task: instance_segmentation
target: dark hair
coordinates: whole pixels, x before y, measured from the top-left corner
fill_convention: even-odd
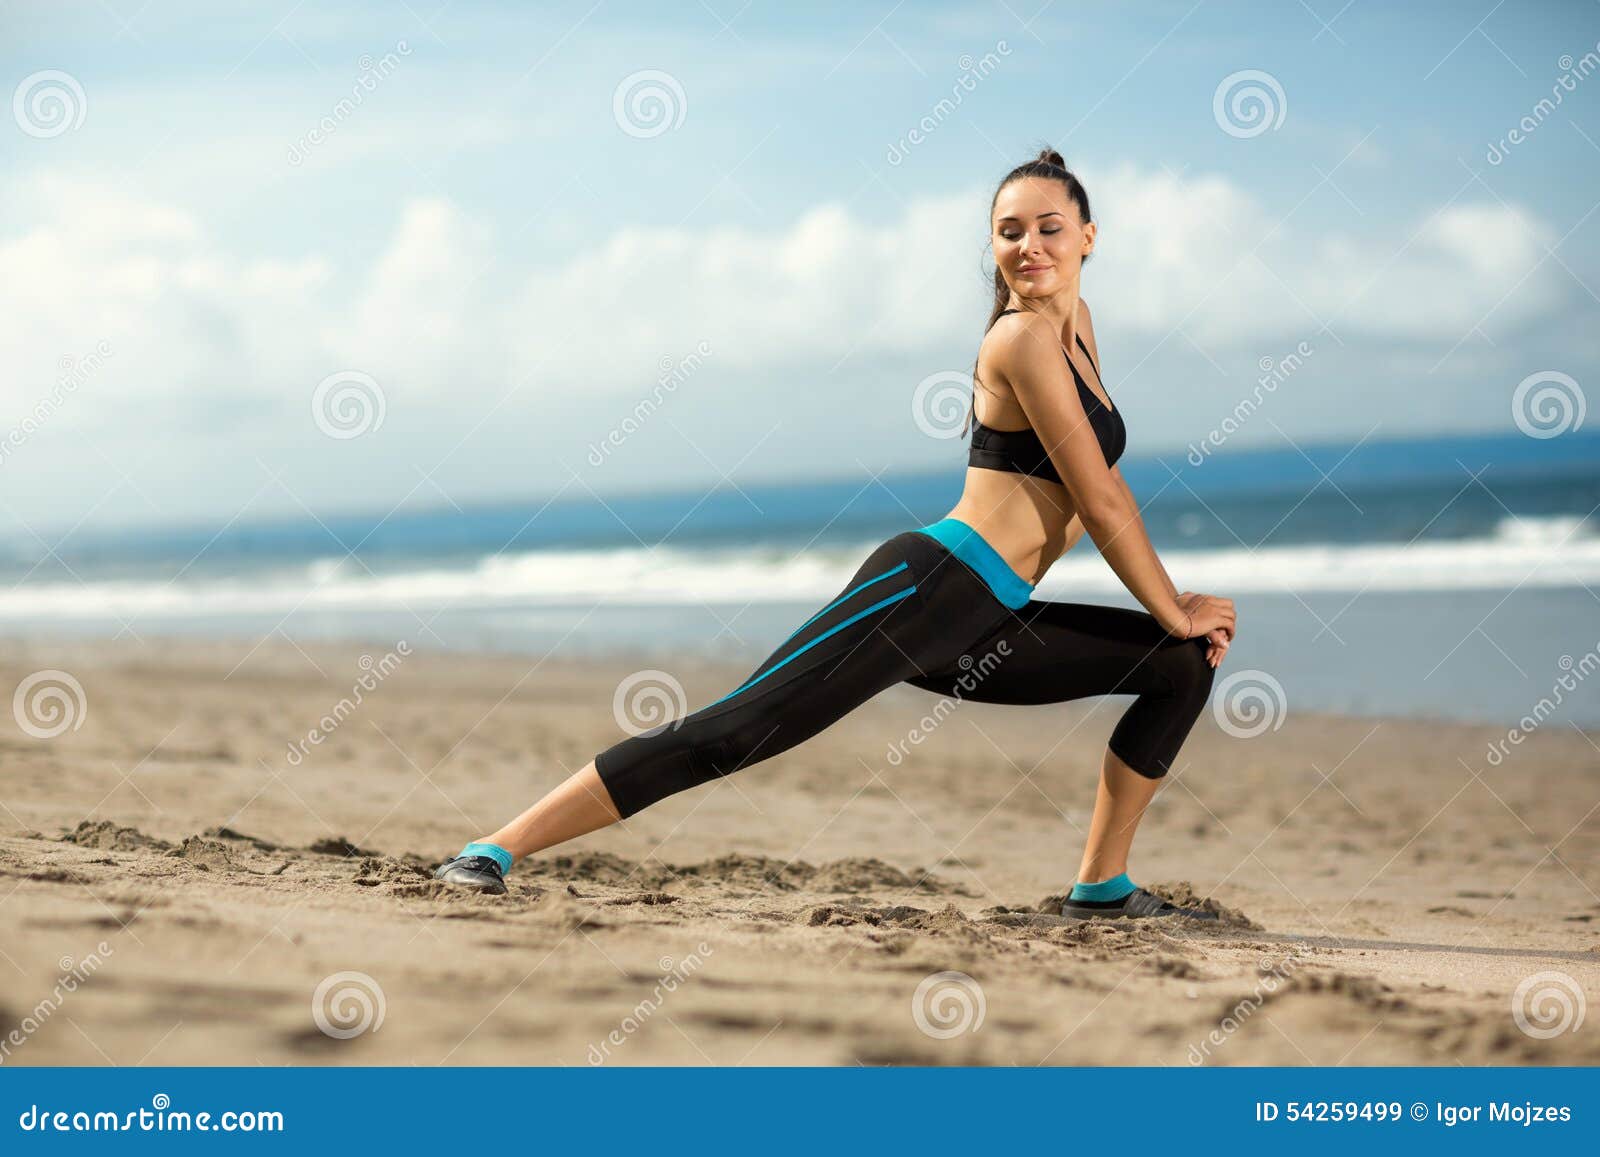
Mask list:
[[[1041,149],[1037,157],[1014,168],[1000,181],[991,200],[991,217],[1000,192],[1019,179],[1036,177],[1060,181],[1078,208],[1081,220],[1086,224],[1092,220],[1088,194],[1080,181],[1067,167],[1060,153],[1048,147]],[[983,330],[986,334],[1004,310],[1010,297],[1010,289],[997,265],[993,274],[993,299],[991,312]],[[962,430],[963,437],[967,434],[971,421],[975,416],[975,394],[978,383],[977,372],[977,359],[975,355],[973,371],[974,397]]]

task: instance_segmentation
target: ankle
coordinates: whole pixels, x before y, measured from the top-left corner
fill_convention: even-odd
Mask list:
[[[1121,900],[1135,891],[1137,887],[1124,872],[1098,882],[1075,882],[1069,894],[1070,899],[1105,902]]]
[[[509,871],[515,862],[516,857],[508,850],[491,840],[485,839],[472,841],[465,845],[459,856],[483,856],[495,861],[503,874]]]
[[[1075,879],[1086,884],[1105,882],[1127,873],[1127,862],[1090,861],[1086,860],[1081,864]]]

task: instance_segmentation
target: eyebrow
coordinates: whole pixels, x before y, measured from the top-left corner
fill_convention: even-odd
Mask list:
[[[1060,211],[1050,211],[1038,215],[1036,219],[1041,220],[1047,217],[1054,216],[1065,216]],[[1001,222],[1012,221],[1021,221],[1016,217],[1007,216],[997,219]]]

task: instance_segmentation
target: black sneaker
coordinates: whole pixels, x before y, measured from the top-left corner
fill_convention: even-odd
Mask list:
[[[1198,920],[1215,921],[1219,919],[1216,913],[1201,909],[1181,907],[1139,886],[1130,893],[1115,901],[1100,901],[1065,899],[1061,909],[1061,916],[1073,919],[1183,917]]]
[[[434,878],[459,887],[494,895],[505,895],[507,890],[499,863],[489,856],[458,856],[443,863],[434,873]]]

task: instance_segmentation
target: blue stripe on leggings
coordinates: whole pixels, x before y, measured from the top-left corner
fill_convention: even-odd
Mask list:
[[[714,706],[738,694],[759,682],[812,648],[859,620],[876,611],[899,601],[913,593],[918,588],[912,586],[880,601],[850,617],[796,650],[784,659],[767,670],[709,705]]]
[[[865,588],[890,577],[908,568],[908,564],[903,562],[893,568],[871,579],[865,581],[832,602],[803,623],[784,640],[779,647],[791,640],[813,622],[828,612],[846,601]]]
[[[774,649],[774,653],[781,651],[782,647],[798,635],[808,626],[864,589],[908,569],[908,563],[902,563],[879,575],[863,582],[839,597],[812,616],[793,631]],[[725,700],[738,692],[734,691],[723,697]]]

